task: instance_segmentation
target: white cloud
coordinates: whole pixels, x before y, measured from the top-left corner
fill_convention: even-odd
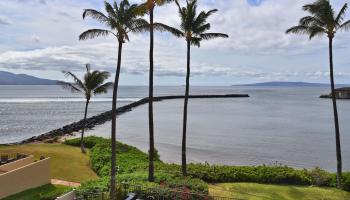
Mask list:
[[[213,32],[223,32],[230,35],[230,39],[219,39],[202,43],[201,49],[193,48],[192,67],[192,75],[197,76],[227,77],[238,78],[275,80],[286,79],[291,80],[300,78],[323,80],[327,79],[326,69],[321,67],[327,66],[326,59],[327,43],[326,39],[316,39],[310,42],[306,36],[285,35],[285,30],[291,26],[297,24],[299,18],[305,15],[301,8],[306,3],[312,2],[312,0],[267,0],[260,2],[258,6],[252,6],[245,0],[201,0],[199,8],[207,10],[217,7],[220,11],[209,18]],[[73,0],[48,1],[38,0],[18,0],[14,1],[0,1],[0,24],[5,19],[15,26],[0,26],[1,34],[0,39],[0,69],[46,70],[55,71],[59,74],[61,70],[82,71],[85,63],[90,63],[100,69],[113,71],[116,64],[116,41],[112,39],[98,39],[86,42],[79,42],[77,38],[81,31],[100,26],[92,20],[83,21],[81,15],[84,8],[104,9],[100,2]],[[160,76],[168,76],[183,77],[185,71],[186,57],[184,41],[177,39],[166,34],[156,34],[155,56],[156,74]],[[123,73],[134,75],[146,75],[148,71],[148,34],[131,36],[131,43],[125,44],[123,55]],[[350,77],[348,71],[345,67],[343,55],[349,50],[346,44],[350,44],[350,36],[340,33],[335,45],[341,51],[338,55],[338,77]],[[155,17],[157,21],[161,21],[178,27],[178,14],[175,5],[167,5],[161,9],[157,9]],[[333,1],[339,9],[340,1]]]

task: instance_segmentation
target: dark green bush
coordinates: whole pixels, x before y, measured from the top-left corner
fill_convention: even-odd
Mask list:
[[[86,148],[90,148],[90,149],[94,147],[97,143],[102,142],[106,142],[110,140],[100,137],[94,136],[84,137],[84,145]],[[80,138],[75,138],[73,139],[66,140],[65,139],[64,144],[74,146],[80,147]]]
[[[332,178],[332,174],[318,167],[313,168],[315,169],[310,170],[310,172],[309,173],[312,179],[312,185],[321,186],[331,186]]]
[[[343,173],[343,180],[342,178],[343,184],[342,182],[343,186],[343,189],[350,192],[350,172],[345,172],[347,173]]]
[[[199,178],[207,182],[215,183],[234,182],[254,182],[258,183],[281,184],[311,185],[312,181],[312,178],[307,170],[299,170],[285,166],[221,166],[205,164],[190,164],[188,167],[189,175],[193,177]]]

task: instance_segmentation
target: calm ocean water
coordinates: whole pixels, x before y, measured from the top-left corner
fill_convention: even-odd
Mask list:
[[[210,94],[247,93],[252,97],[241,99],[202,99],[190,100],[189,107],[188,136],[188,159],[193,162],[204,162],[237,165],[251,165],[279,163],[301,168],[319,166],[328,170],[335,171],[335,145],[332,113],[330,100],[317,98],[320,94],[328,93],[328,88],[318,87],[313,88],[301,87],[297,88],[237,87],[191,87],[191,94]],[[0,143],[14,142],[49,131],[82,118],[85,100],[76,94],[72,94],[56,86],[0,86]],[[182,103],[180,99],[155,103],[155,128],[156,146],[163,160],[171,162],[179,162],[181,153]],[[138,108],[118,118],[118,139],[147,151],[148,139],[148,132],[147,105]],[[350,101],[344,100],[339,102],[344,170],[350,170],[350,133],[350,115]],[[146,87],[127,86],[120,89],[120,106],[146,96],[148,91]],[[110,98],[111,94],[95,97],[89,109],[89,116],[94,115],[111,109]],[[156,95],[183,94],[183,87],[156,87]],[[87,133],[109,137],[110,131],[110,123],[106,123]]]

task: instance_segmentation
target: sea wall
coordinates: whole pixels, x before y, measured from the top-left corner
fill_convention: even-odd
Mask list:
[[[72,135],[82,129],[85,121],[81,120],[65,126],[61,128],[50,131],[41,135],[32,137],[15,144],[24,144],[36,142],[48,141],[52,140],[57,137],[68,135]],[[98,125],[104,124],[105,122],[110,121],[112,117],[112,111],[108,111],[98,115],[88,118],[87,117],[85,129],[91,129]],[[145,104],[149,103],[149,98],[144,98],[140,100],[118,108],[117,111],[117,115],[121,115],[132,110],[132,109]],[[247,98],[250,96],[247,94],[227,94],[223,95],[191,95],[188,97],[192,99],[207,98]],[[154,97],[153,100],[155,102],[166,100],[183,99],[185,96],[178,95],[176,96],[164,96]]]

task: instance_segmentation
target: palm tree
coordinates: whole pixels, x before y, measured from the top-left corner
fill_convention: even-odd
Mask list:
[[[83,81],[79,79],[76,75],[71,72],[67,71],[63,71],[63,72],[67,78],[68,77],[72,78],[74,82],[73,83],[67,82],[59,82],[63,87],[68,89],[72,91],[73,92],[83,93],[85,96],[86,102],[85,107],[85,111],[84,116],[83,125],[81,133],[81,141],[80,139],[81,149],[82,153],[86,153],[84,146],[84,134],[86,123],[86,119],[88,110],[88,106],[91,98],[94,95],[102,94],[103,93],[107,93],[108,89],[108,88],[112,87],[113,83],[109,82],[105,83],[106,79],[108,79],[110,75],[109,72],[102,71],[95,71],[91,72],[89,64],[86,64],[86,74],[84,75],[84,79]]]
[[[105,8],[107,15],[99,11],[91,9],[85,9],[83,13],[83,19],[90,17],[96,20],[107,27],[109,29],[91,29],[84,32],[79,36],[80,40],[92,39],[99,36],[105,37],[110,35],[114,36],[117,40],[118,46],[118,59],[115,77],[113,93],[112,110],[111,142],[112,155],[111,160],[111,169],[110,196],[112,200],[116,199],[115,194],[115,188],[116,166],[116,122],[117,94],[118,90],[119,78],[121,67],[122,48],[124,43],[129,40],[129,33],[134,32],[140,32],[143,28],[148,27],[147,21],[139,17],[138,12],[138,5],[134,4],[130,5],[129,0],[121,0],[119,5],[114,1],[113,6],[109,3],[105,1]]]
[[[350,30],[350,20],[344,22],[344,19],[348,6],[349,5],[345,4],[337,15],[335,13],[329,0],[317,0],[316,2],[303,6],[303,10],[308,12],[311,14],[300,19],[299,25],[292,27],[286,31],[287,34],[291,33],[298,34],[305,34],[309,35],[310,40],[316,36],[320,36],[327,35],[329,42],[329,53],[330,75],[332,98],[334,117],[336,144],[337,170],[337,186],[341,188],[342,170],[342,160],[341,151],[340,136],[338,116],[336,97],[335,92],[335,88],[333,66],[333,40],[337,32],[341,30]]]
[[[154,10],[155,6],[161,6],[167,3],[173,2],[175,0],[146,0],[146,2],[140,6],[142,12],[148,12],[149,14],[149,23],[150,41],[150,45],[149,60],[150,64],[149,77],[149,128],[149,142],[150,140],[149,146],[150,144],[149,151],[149,174],[148,178],[149,182],[154,182],[154,160],[155,156],[154,137],[154,130],[153,109],[153,86],[154,62],[153,58],[154,46]]]
[[[190,67],[191,49],[191,45],[199,47],[202,40],[208,40],[218,38],[226,38],[230,37],[226,34],[220,33],[209,33],[206,31],[210,30],[211,26],[206,20],[213,14],[219,10],[215,9],[208,11],[201,11],[197,16],[197,0],[187,0],[186,3],[187,3],[186,7],[181,7],[178,1],[176,0],[176,4],[178,7],[181,20],[180,30],[163,24],[157,23],[154,25],[157,30],[163,31],[165,30],[180,38],[184,38],[187,44],[187,63],[186,84],[185,97],[184,101],[183,124],[182,152],[182,172],[185,177],[187,174],[186,148],[187,126],[187,115],[188,101],[190,81]]]

